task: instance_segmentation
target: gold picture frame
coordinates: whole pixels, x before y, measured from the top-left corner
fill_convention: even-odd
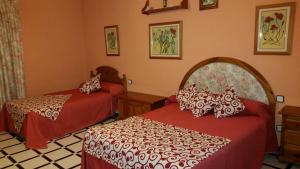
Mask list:
[[[104,29],[105,38],[106,54],[108,56],[119,56],[120,54],[119,38],[119,34],[118,25],[113,25],[111,26],[105,26]]]
[[[199,9],[202,10],[211,9],[218,8],[218,0],[199,0]]]
[[[149,24],[149,55],[150,59],[182,59],[182,21],[173,21],[175,22],[171,22],[155,23]]]
[[[292,42],[295,11],[295,2],[287,2],[289,3],[284,3],[268,5],[258,6],[256,8],[255,34],[254,54],[269,55],[290,55],[291,53]]]

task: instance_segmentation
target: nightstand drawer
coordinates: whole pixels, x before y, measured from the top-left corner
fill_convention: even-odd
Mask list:
[[[285,133],[285,141],[286,143],[300,146],[300,132],[290,130],[286,130]]]
[[[165,97],[147,94],[135,92],[127,92],[122,95],[118,96],[118,110],[120,114],[120,119],[123,119],[132,116],[137,116],[149,111],[154,110],[163,106],[164,105]]]
[[[136,102],[128,102],[126,103],[129,109],[128,111],[128,115],[130,116],[134,116],[139,115],[143,113],[148,112],[152,109],[151,108],[149,104],[145,104]]]
[[[287,152],[295,154],[299,154],[300,156],[300,146],[295,145],[291,144],[286,144],[284,148],[284,151]]]
[[[123,112],[126,112],[126,116],[134,116],[139,115],[143,113],[148,112],[151,110],[151,105],[137,102],[133,101],[121,100],[119,100],[119,110]]]
[[[288,115],[287,114],[285,118],[287,119],[285,120],[291,120],[300,122],[300,116]]]
[[[300,146],[296,146],[291,144],[286,144],[284,148],[284,153],[287,158],[294,162],[299,163],[300,161]]]
[[[285,126],[287,130],[288,129],[296,130],[300,131],[300,119],[299,121],[294,119],[289,119],[287,118],[285,122],[286,122]]]

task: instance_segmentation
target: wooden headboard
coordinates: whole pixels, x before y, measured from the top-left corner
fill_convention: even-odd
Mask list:
[[[240,97],[247,98],[259,101],[269,105],[275,111],[275,98],[272,89],[270,85],[267,81],[262,74],[261,74],[254,68],[250,65],[240,60],[234,58],[220,57],[215,57],[203,61],[197,64],[188,71],[185,75],[181,83],[179,88],[181,89],[191,84],[195,83],[199,89],[203,89],[208,87],[210,91],[217,93],[223,92],[225,86],[233,86]]]
[[[120,78],[119,76],[119,72],[115,68],[108,66],[101,66],[97,68],[96,69],[96,73],[93,71],[90,72],[90,76],[93,77],[99,74],[101,74],[101,78],[100,81],[111,82],[111,83],[115,83],[123,85],[125,92],[127,91],[127,81],[126,76],[127,75],[123,74],[123,78]]]

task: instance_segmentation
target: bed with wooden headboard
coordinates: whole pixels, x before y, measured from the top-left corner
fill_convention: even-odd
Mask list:
[[[237,94],[245,107],[243,111],[230,117],[216,118],[213,111],[201,117],[194,117],[190,110],[180,111],[179,104],[175,96],[169,97],[167,104],[161,108],[144,114],[138,117],[132,117],[128,119],[89,129],[85,135],[82,152],[82,169],[93,168],[104,168],[108,169],[125,168],[173,168],[180,169],[185,167],[195,169],[257,169],[261,168],[262,163],[265,152],[277,150],[277,142],[274,127],[274,111],[275,101],[271,87],[264,77],[254,68],[248,64],[238,59],[218,57],[208,59],[201,62],[192,67],[185,75],[180,85],[179,90],[194,84],[199,90],[207,88],[215,94],[223,92],[225,86],[233,86]]]
[[[97,74],[101,74],[101,82],[107,82],[114,83],[122,85],[125,91],[127,91],[127,81],[126,76],[127,75],[123,74],[121,79],[119,76],[119,72],[115,68],[108,66],[101,66],[95,69],[96,73],[93,71],[90,72],[90,77],[93,77],[97,75]]]
[[[79,89],[82,85],[77,84],[79,87],[74,89],[48,94],[44,96],[68,96],[69,98],[64,103],[59,115],[54,120],[41,115],[37,112],[30,109],[24,116],[21,123],[17,123],[14,117],[8,108],[9,102],[5,104],[0,114],[0,131],[7,130],[12,133],[18,134],[25,138],[25,143],[28,148],[38,149],[47,147],[47,142],[52,139],[63,136],[66,134],[89,126],[102,121],[114,115],[117,105],[117,96],[127,91],[126,80],[125,74],[121,79],[118,74],[118,70],[108,66],[99,66],[95,72],[91,70],[91,78],[100,74],[100,78],[101,90],[87,94],[81,93]],[[36,101],[34,104],[32,101],[28,107],[35,107]],[[36,97],[28,97],[32,99]],[[22,100],[29,99],[27,98]],[[12,112],[16,114],[18,113]]]

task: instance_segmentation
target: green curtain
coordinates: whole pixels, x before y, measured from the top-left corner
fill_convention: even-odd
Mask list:
[[[0,104],[1,108],[4,102],[10,100],[25,97],[25,87],[23,65],[23,51],[20,36],[21,31],[20,28],[19,3],[19,0],[0,0],[0,67]]]

